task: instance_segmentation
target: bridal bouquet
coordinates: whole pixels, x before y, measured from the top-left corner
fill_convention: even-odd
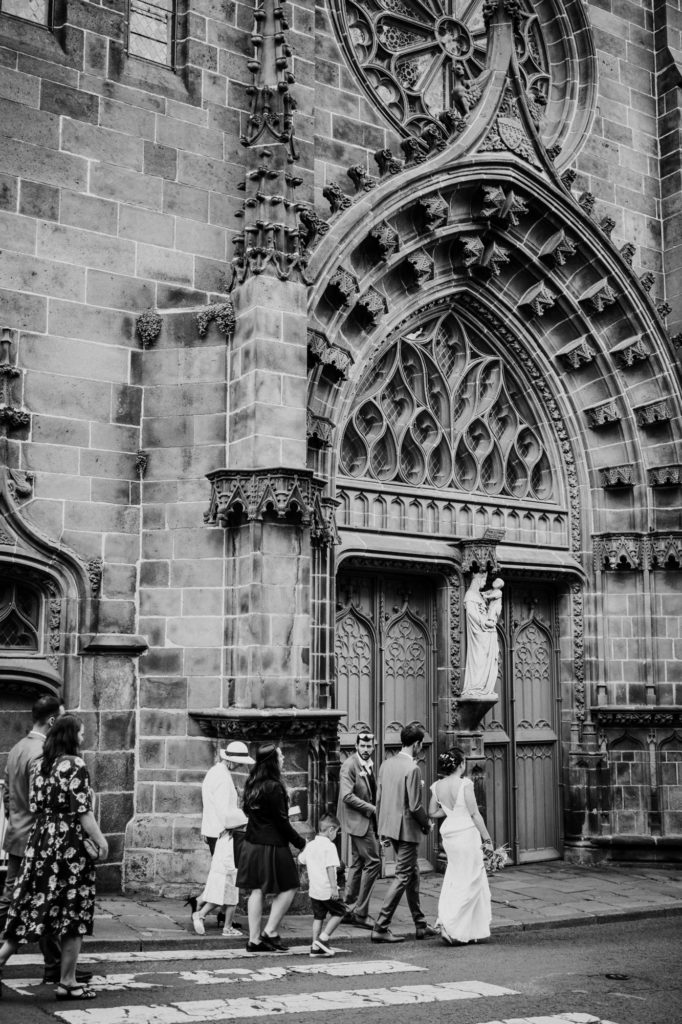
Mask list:
[[[498,871],[510,863],[509,852],[509,846],[506,844],[494,849],[490,846],[483,846],[483,854],[485,870],[488,875],[493,875]]]

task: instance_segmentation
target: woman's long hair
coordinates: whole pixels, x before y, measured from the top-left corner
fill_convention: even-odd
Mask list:
[[[43,750],[41,769],[44,775],[48,773],[57,758],[66,755],[72,756],[80,753],[78,735],[83,723],[78,716],[71,714],[64,714],[57,718],[47,734]]]
[[[256,763],[251,770],[244,787],[243,802],[243,807],[246,813],[258,808],[267,782],[278,782],[283,788],[279,763],[276,752],[274,747],[272,755]]]

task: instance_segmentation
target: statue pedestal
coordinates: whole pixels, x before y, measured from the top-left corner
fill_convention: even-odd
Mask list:
[[[482,720],[490,709],[496,704],[499,698],[496,694],[492,694],[484,698],[469,698],[463,697],[458,700],[457,705],[457,709],[460,725],[460,729],[468,732],[479,731]]]
[[[467,773],[473,782],[477,802],[482,816],[486,821],[486,764],[481,723],[486,714],[497,702],[498,695],[493,694],[484,698],[459,698],[456,707],[459,724],[454,733],[455,744],[463,750],[467,759]]]

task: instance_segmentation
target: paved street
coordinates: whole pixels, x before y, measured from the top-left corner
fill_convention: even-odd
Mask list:
[[[100,996],[90,1003],[57,1003],[50,988],[39,983],[36,956],[18,957],[6,971],[1,1016],[14,1024],[64,1023],[69,1024],[183,1024],[290,1015],[302,1024],[315,1024],[322,1012],[326,1023],[407,1024],[415,1021],[478,1024],[536,1021],[540,1024],[671,1024],[678,1021],[682,994],[679,955],[682,938],[682,917],[629,921],[570,928],[501,934],[485,945],[448,949],[436,939],[423,942],[409,941],[391,948],[358,941],[346,949],[336,940],[337,955],[333,960],[312,961],[307,946],[295,946],[286,954],[247,955],[242,948],[215,950],[197,945],[167,954],[152,950],[89,954]]]

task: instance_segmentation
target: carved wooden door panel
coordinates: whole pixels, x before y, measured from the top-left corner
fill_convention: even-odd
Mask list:
[[[356,572],[340,574],[337,582],[336,657],[336,706],[345,713],[341,723],[341,742],[342,758],[353,752],[357,732],[367,728],[377,736],[376,766],[400,749],[400,729],[409,722],[420,722],[427,732],[420,765],[425,782],[425,806],[428,802],[428,788],[434,779],[433,722],[435,675],[435,599],[432,585],[423,579],[387,574],[380,576]],[[431,860],[433,853],[430,840],[425,840],[421,852],[423,857]]]
[[[557,650],[555,600],[551,589],[532,582],[525,584],[511,582],[505,591],[506,607],[499,631],[500,655],[499,701],[484,721],[487,768],[486,792],[489,824],[496,843],[509,842],[516,862],[524,862],[556,858],[561,852],[559,768]]]

